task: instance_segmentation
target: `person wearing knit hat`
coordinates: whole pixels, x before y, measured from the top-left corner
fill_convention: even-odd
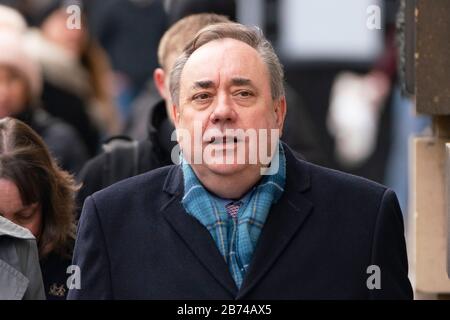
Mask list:
[[[24,48],[23,35],[15,31],[9,30],[4,30],[0,29],[0,66],[7,66],[13,69],[24,77],[29,88],[30,97],[27,97],[31,100],[36,100],[39,96],[41,92],[42,86],[41,73],[39,67],[26,52]],[[3,110],[1,111],[5,112],[8,110]]]
[[[24,42],[24,35],[13,28],[2,28],[0,32],[0,119],[8,116],[17,118],[25,122],[41,135],[51,151],[63,168],[72,172],[78,172],[88,157],[86,148],[72,127],[58,119],[52,117],[40,107],[40,98],[42,87],[42,78],[39,66],[29,55],[25,49]]]

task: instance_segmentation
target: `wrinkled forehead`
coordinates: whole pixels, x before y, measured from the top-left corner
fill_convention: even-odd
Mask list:
[[[231,82],[233,78],[239,77],[249,79],[254,83],[264,86],[269,84],[267,67],[263,61],[259,53],[253,48],[244,42],[233,39],[222,39],[212,41],[204,45],[192,53],[185,65],[181,77],[181,86],[192,85],[195,81],[210,80],[217,84]]]

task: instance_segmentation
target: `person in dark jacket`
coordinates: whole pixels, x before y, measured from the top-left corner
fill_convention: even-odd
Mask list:
[[[181,53],[183,48],[194,35],[203,27],[210,24],[229,21],[226,17],[214,14],[198,14],[184,18],[174,25],[166,32],[161,40],[158,51],[158,57],[161,68],[155,69],[153,80],[158,93],[154,92],[141,97],[132,118],[128,125],[126,133],[139,142],[128,139],[113,139],[105,145],[105,152],[88,161],[77,177],[82,186],[77,195],[77,202],[80,209],[88,196],[118,181],[153,169],[173,163],[171,154],[176,143],[172,137],[174,129],[173,122],[168,114],[171,103],[169,91],[167,74],[169,74],[176,57]]]
[[[79,266],[83,275],[80,288],[71,290],[67,299],[411,299],[413,295],[408,276],[408,267],[402,215],[394,192],[374,182],[314,165],[297,158],[289,147],[279,140],[286,113],[282,68],[271,45],[258,30],[238,24],[225,23],[207,26],[200,31],[176,60],[170,76],[170,90],[173,103],[172,113],[182,154],[181,164],[163,167],[117,183],[87,198],[80,219],[75,247],[73,263]],[[258,140],[240,134],[243,130],[257,133]],[[250,159],[257,150],[256,161]]]
[[[67,282],[69,276],[67,272],[71,262],[74,241],[75,225],[75,193],[77,188],[73,178],[70,174],[60,169],[51,156],[43,141],[31,128],[21,121],[13,118],[0,119],[0,172],[1,216],[29,230],[37,240],[39,259],[47,299],[65,299],[68,291]]]

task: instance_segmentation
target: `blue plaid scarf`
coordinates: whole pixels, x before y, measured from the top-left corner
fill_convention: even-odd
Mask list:
[[[254,186],[244,198],[248,198],[239,209],[237,217],[233,219],[227,213],[225,207],[219,204],[214,196],[205,189],[196,176],[189,164],[183,160],[181,164],[184,178],[184,195],[182,203],[186,211],[200,222],[209,231],[226,263],[236,284],[240,288],[249,265],[260,234],[272,205],[278,201],[284,190],[286,171],[286,160],[281,143],[279,143],[278,152],[272,160],[272,164],[276,161],[280,162],[276,174],[264,176],[258,185]]]

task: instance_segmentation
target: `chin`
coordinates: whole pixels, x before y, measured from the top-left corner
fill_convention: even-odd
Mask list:
[[[233,175],[244,170],[249,166],[245,164],[209,164],[205,166],[209,169],[208,170],[215,174],[224,176],[228,176]]]

